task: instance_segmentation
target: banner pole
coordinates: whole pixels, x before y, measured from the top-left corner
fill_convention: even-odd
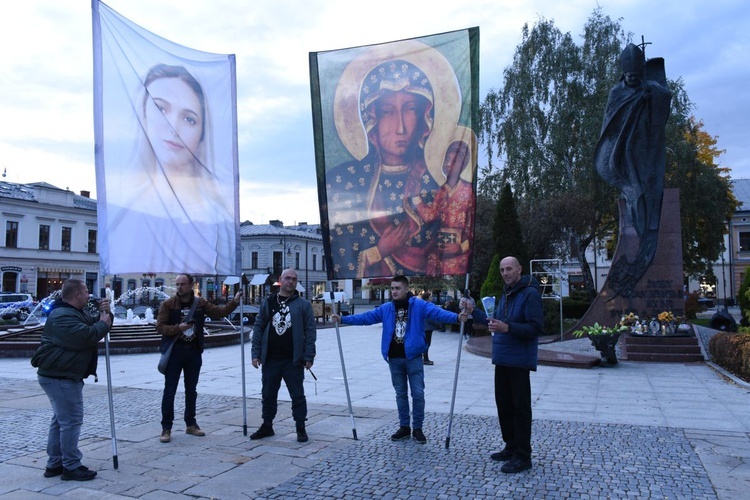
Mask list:
[[[243,273],[241,278],[242,280],[242,289],[243,293],[240,304],[240,313],[239,324],[241,343],[241,362],[242,384],[243,416],[243,435],[247,437],[247,411],[246,388],[245,348],[245,344],[244,305],[246,298],[248,277]]]
[[[110,355],[109,344],[110,332],[107,332],[104,338],[105,342],[105,358],[107,382],[110,423],[111,438],[113,457],[113,465],[114,469],[118,469],[118,456],[113,404],[113,394],[111,372]],[[112,288],[106,291],[107,296],[105,300],[110,302],[113,320],[114,322],[114,290]]]
[[[465,322],[461,322],[458,342],[458,349],[457,354],[453,388],[449,416],[449,420],[446,439],[445,442],[445,448],[449,450],[450,442],[450,438],[452,427],[454,409],[456,396],[460,363],[462,348],[462,343],[464,334]],[[467,272],[465,280],[465,285],[464,290],[468,289],[469,283],[469,275]],[[461,309],[463,313],[464,308]]]
[[[335,322],[335,328],[342,371],[344,382],[347,401],[349,414],[351,420],[353,439],[358,440],[357,432],[353,412],[345,364],[338,322]],[[334,296],[332,288],[330,293],[331,307],[335,307]],[[335,312],[340,315],[340,309]],[[339,309],[337,304],[336,307]]]

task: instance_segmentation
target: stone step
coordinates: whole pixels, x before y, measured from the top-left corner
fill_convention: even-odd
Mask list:
[[[664,362],[677,362],[681,363],[696,362],[703,362],[704,360],[702,354],[675,354],[653,353],[635,353],[629,352],[627,357],[628,361]]]
[[[698,339],[693,336],[638,336],[628,335],[624,337],[628,345],[628,346],[635,345],[691,345],[693,344],[698,345]]]
[[[687,345],[628,345],[628,354],[639,353],[670,354],[701,354],[700,346],[691,344]]]
[[[626,335],[625,340],[625,350],[628,361],[674,362],[699,362],[704,360],[698,339],[693,336],[638,336]]]

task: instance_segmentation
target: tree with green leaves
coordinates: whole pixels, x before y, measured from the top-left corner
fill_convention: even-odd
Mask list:
[[[480,297],[499,297],[503,291],[504,285],[499,269],[499,265],[501,258],[499,255],[495,255],[492,261],[485,280],[480,289]]]
[[[504,285],[499,272],[499,263],[502,258],[509,256],[515,256],[527,272],[529,264],[528,255],[522,234],[522,230],[515,204],[513,193],[510,184],[506,184],[501,193],[496,206],[493,229],[493,246],[494,256],[481,287],[482,296],[495,296],[501,292]]]

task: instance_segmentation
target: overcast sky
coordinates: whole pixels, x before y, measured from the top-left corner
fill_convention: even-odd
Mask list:
[[[134,22],[173,42],[208,52],[237,54],[237,76],[241,218],[259,225],[278,218],[286,224],[319,222],[310,100],[308,53],[403,39],[476,26],[480,28],[480,102],[489,89],[502,86],[502,70],[511,63],[524,23],[531,25],[541,17],[554,20],[557,27],[579,39],[584,23],[598,4],[611,18],[621,18],[624,30],[653,43],[647,47],[647,57],[665,57],[668,78],[682,78],[689,97],[695,104],[694,115],[704,122],[706,132],[718,138],[718,147],[725,150],[719,165],[730,168],[734,178],[750,178],[750,11],[745,0],[598,0],[477,0],[470,2],[435,0],[382,0],[373,3],[344,0],[111,0],[104,3]],[[91,0],[28,0],[3,4],[0,17],[0,168],[8,173],[4,180],[23,183],[42,181],[78,192],[84,189],[95,193],[93,118]]]

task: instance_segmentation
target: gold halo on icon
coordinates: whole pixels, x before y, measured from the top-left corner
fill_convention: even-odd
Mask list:
[[[333,108],[336,129],[342,143],[347,150],[355,159],[360,160],[368,154],[368,142],[359,109],[359,96],[363,80],[373,68],[384,62],[395,59],[401,59],[413,64],[423,71],[431,83],[434,95],[435,125],[425,144],[425,161],[434,178],[442,178],[442,165],[443,155],[456,128],[462,103],[459,85],[454,71],[451,65],[439,51],[414,39],[369,47],[349,62],[342,74],[335,92]]]

